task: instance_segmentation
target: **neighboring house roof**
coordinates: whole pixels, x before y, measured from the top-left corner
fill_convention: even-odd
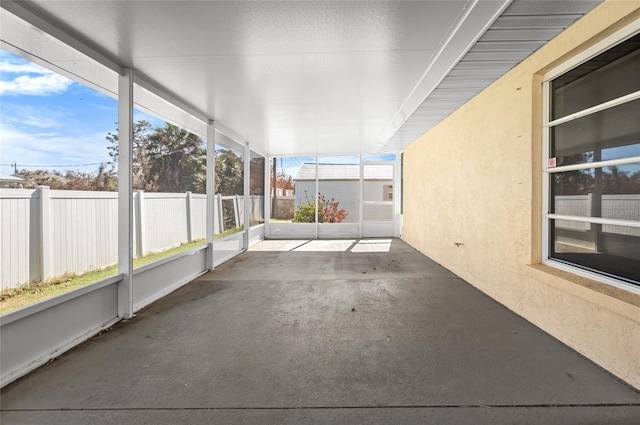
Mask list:
[[[354,164],[318,164],[318,180],[359,180],[360,176],[360,165]],[[364,180],[393,180],[393,165],[389,164],[365,164],[364,169]],[[303,163],[295,177],[295,181],[308,180],[316,180],[316,164]]]
[[[0,173],[0,182],[13,182],[17,183],[18,182],[24,182],[25,180],[19,177],[14,176],[5,174],[4,173]]]

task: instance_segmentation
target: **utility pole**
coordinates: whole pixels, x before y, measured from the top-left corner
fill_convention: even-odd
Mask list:
[[[17,170],[17,164],[14,160],[14,163],[12,164],[14,168],[14,175],[17,175],[18,171]]]

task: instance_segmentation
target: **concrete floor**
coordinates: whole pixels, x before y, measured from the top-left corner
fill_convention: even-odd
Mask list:
[[[286,251],[302,245],[272,243],[271,252],[265,244],[237,257],[140,312],[134,319],[98,336],[2,390],[2,424],[309,424],[637,424],[640,419],[640,395],[600,368],[514,314],[396,238],[387,253],[377,245],[344,252],[344,244],[323,244],[325,251]]]

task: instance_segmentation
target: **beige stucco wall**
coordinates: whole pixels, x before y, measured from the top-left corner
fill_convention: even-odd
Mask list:
[[[501,303],[640,390],[640,296],[539,264],[541,256],[541,214],[542,74],[634,20],[640,19],[640,1],[612,1],[604,3],[406,148],[404,158],[404,198],[403,239]]]

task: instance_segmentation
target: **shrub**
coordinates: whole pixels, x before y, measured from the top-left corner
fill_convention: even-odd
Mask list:
[[[328,199],[322,194],[318,194],[319,201],[318,204],[318,223],[339,223],[343,221],[348,214],[344,209],[339,207],[339,201],[336,201],[334,198]],[[306,223],[315,223],[315,217],[316,203],[313,198],[309,199],[308,195],[305,190],[305,198],[306,202],[300,205],[294,214],[293,222]]]

